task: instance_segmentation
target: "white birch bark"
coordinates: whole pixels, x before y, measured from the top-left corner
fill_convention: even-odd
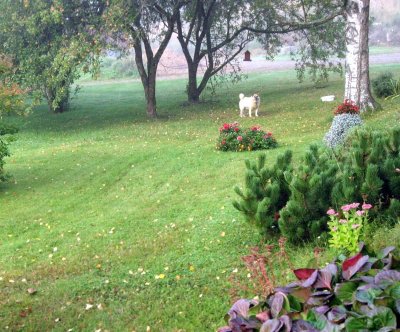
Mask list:
[[[369,67],[369,48],[368,44],[369,20],[369,10],[370,0],[348,0],[346,7],[346,49],[345,92],[345,98],[354,102],[359,106],[361,111],[378,108],[378,105],[373,98],[370,90]]]

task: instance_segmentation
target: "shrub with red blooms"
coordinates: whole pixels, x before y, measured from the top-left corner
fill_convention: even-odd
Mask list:
[[[353,101],[346,99],[343,103],[338,106],[334,112],[334,115],[345,114],[359,114],[359,108]]]
[[[237,122],[235,122],[230,124],[226,123],[219,129],[220,133],[217,143],[216,148],[222,151],[235,151],[239,152],[244,151],[260,150],[274,148],[277,146],[277,141],[273,136],[271,132],[266,132],[262,130],[260,126],[253,126],[248,129],[242,129]]]
[[[396,247],[389,247],[382,250],[376,257],[371,257],[362,247],[358,254],[341,262],[335,261],[320,269],[298,269],[293,271],[298,280],[283,287],[278,287],[263,301],[241,299],[232,306],[225,318],[228,325],[220,328],[218,332],[234,332],[238,331],[255,332],[294,332],[307,331],[311,332],[324,331],[397,331],[400,327],[400,262],[391,254]]]

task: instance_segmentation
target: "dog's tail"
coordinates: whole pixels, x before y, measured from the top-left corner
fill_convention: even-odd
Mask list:
[[[244,97],[244,94],[242,93],[239,94],[239,98],[241,101]]]

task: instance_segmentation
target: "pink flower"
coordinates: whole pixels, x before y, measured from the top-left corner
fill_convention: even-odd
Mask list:
[[[360,227],[360,224],[353,224],[352,227],[354,229],[356,229]]]
[[[361,204],[359,203],[353,203],[349,205],[351,206],[350,207],[353,209],[359,208],[357,207]]]
[[[370,204],[365,203],[362,205],[362,209],[364,210],[368,210],[372,208],[372,205]]]
[[[230,126],[230,125],[226,123],[224,124],[223,125],[223,129],[225,130],[229,130]]]
[[[339,222],[341,224],[345,224],[349,221],[345,219],[344,219],[340,219]]]
[[[328,215],[332,215],[330,216],[336,215],[336,211],[334,209],[330,209],[326,212]]]
[[[252,128],[251,126],[251,131],[256,131],[260,130],[260,127],[258,126],[253,126]]]
[[[335,232],[339,229],[335,226],[333,228],[332,226],[332,231]]]
[[[362,210],[358,210],[357,212],[356,210],[356,214],[359,216],[361,216],[366,212]]]
[[[341,207],[342,211],[346,211],[345,212],[350,210],[352,208],[351,205],[345,205]]]
[[[238,136],[237,139],[238,141],[242,141],[243,139],[243,137],[242,136]]]

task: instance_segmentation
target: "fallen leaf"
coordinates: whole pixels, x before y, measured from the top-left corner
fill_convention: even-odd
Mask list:
[[[33,288],[28,288],[27,290],[29,294],[33,295],[33,294],[37,293],[37,290]]]
[[[92,304],[91,304],[86,304],[85,310],[89,310],[94,307],[93,306]]]

